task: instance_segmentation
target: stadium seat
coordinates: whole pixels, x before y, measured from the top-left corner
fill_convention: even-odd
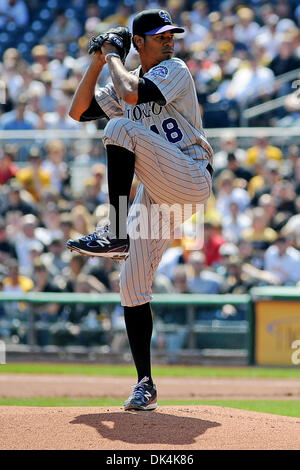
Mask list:
[[[39,14],[39,18],[44,21],[49,20],[52,16],[52,14],[50,10],[46,8],[42,10],[41,11]]]
[[[58,1],[56,0],[48,0],[47,5],[48,8],[51,9],[56,9],[58,6]]]

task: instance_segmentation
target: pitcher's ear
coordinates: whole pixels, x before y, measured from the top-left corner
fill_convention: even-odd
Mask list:
[[[132,40],[133,44],[137,49],[141,47],[144,43],[144,38],[138,35],[134,35],[136,36],[133,36]]]

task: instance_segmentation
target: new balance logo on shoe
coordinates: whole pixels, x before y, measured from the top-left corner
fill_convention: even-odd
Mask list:
[[[92,234],[82,237],[77,240],[68,239],[66,246],[70,251],[76,251],[81,254],[89,256],[108,257],[118,261],[126,260],[129,254],[129,238],[123,239],[110,238],[110,234],[108,225],[101,227]]]
[[[125,401],[124,406],[124,410],[152,410],[156,409],[157,405],[157,393],[155,385],[150,385],[148,382],[150,377],[145,377],[137,384],[133,386],[133,391],[129,399]]]

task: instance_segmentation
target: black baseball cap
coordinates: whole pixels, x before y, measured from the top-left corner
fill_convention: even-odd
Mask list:
[[[185,30],[182,28],[173,25],[171,16],[166,10],[154,9],[146,10],[141,12],[136,15],[133,21],[132,34],[135,35],[153,35],[163,33],[171,30],[175,33],[183,33]]]

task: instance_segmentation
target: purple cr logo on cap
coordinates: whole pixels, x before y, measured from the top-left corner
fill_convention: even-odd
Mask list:
[[[171,19],[166,11],[161,10],[159,13],[159,16],[163,19],[165,23],[170,23],[171,25]]]

